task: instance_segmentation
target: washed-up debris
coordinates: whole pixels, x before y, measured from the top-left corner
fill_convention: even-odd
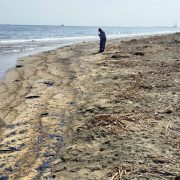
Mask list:
[[[39,171],[44,171],[48,168],[50,167],[50,162],[45,162],[36,169]]]
[[[173,108],[169,108],[158,112],[160,114],[172,114],[175,110]]]
[[[126,125],[123,123],[121,121],[119,117],[114,115],[105,114],[101,114],[101,115],[96,116],[94,119],[89,122],[87,126],[88,126],[89,129],[91,129],[101,128],[105,131],[110,133],[114,133],[117,134],[123,131],[124,131],[128,130],[126,129]]]
[[[48,116],[50,114],[46,112],[42,113],[39,115],[42,117]]]
[[[47,117],[45,116],[52,117],[62,117],[62,114],[56,113],[52,113],[44,112],[39,115],[42,117]]]
[[[173,40],[175,41],[171,43],[179,44],[180,42],[179,40]]]
[[[128,57],[130,56],[126,55],[115,54],[110,57],[113,59],[117,59],[120,58],[118,59],[123,58],[130,58]]]
[[[16,68],[20,68],[25,66],[20,65],[16,65]]]
[[[112,180],[121,180],[125,178],[126,176],[128,177],[129,175],[140,174],[142,175],[147,173],[154,174],[155,174],[161,177],[174,177],[174,176],[178,178],[180,176],[175,176],[177,175],[173,173],[168,171],[168,170],[163,169],[151,168],[144,168],[136,169],[136,168],[132,166],[133,167],[125,167],[123,166],[118,168],[116,167],[110,171],[109,175],[112,175]]]
[[[0,154],[3,153],[8,153],[16,151],[18,151],[18,149],[14,147],[10,147],[5,149],[0,149]]]
[[[115,96],[115,100],[114,101],[118,103],[121,99],[135,99],[141,96],[140,95],[140,94],[137,90],[133,89],[123,89],[119,91]]]
[[[73,80],[77,78],[76,76],[72,75],[68,78],[71,80]]]
[[[127,175],[132,173],[133,170],[132,167],[125,167],[121,166],[123,167],[115,167],[114,170],[113,168],[109,174],[111,176],[112,176],[111,180],[122,180],[123,177]]]
[[[54,82],[52,81],[44,81],[43,83],[48,86],[49,86],[49,87],[54,85]]]
[[[146,54],[143,52],[136,52],[134,53],[133,54],[133,55],[140,56],[144,56]]]
[[[153,159],[153,162],[157,164],[162,164],[169,163],[169,161],[165,159]]]
[[[17,134],[15,133],[17,132],[13,131],[7,135],[5,136],[8,138]]]
[[[55,140],[59,141],[63,143],[64,142],[64,138],[60,135],[52,134],[48,134],[48,138],[51,139],[57,139]]]
[[[66,103],[70,106],[77,106],[77,103],[72,101],[73,102],[71,102]]]
[[[26,99],[36,99],[40,97],[41,96],[35,95],[33,96],[27,96]]]

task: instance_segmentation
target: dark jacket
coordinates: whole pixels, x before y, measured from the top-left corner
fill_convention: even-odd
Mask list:
[[[100,31],[99,36],[100,36],[100,40],[102,40],[106,39],[106,35],[104,31]]]

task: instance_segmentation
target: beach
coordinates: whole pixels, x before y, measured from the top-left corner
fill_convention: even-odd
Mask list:
[[[8,71],[4,79],[0,83],[0,170],[0,179],[15,179],[19,180],[44,179],[72,180],[81,179],[91,180],[148,179],[172,179],[179,177],[180,161],[180,78],[180,33],[153,36],[138,38],[108,40],[106,51],[98,55],[98,42],[81,43],[63,47],[36,55],[20,58],[17,63],[16,67]]]
[[[97,31],[99,27],[85,26],[61,26],[39,25],[12,25],[0,24],[0,79],[4,78],[5,72],[10,68],[16,65],[17,58],[35,54],[51,50],[69,45],[75,44],[83,42],[98,41],[98,33]],[[169,27],[102,27],[106,34],[108,40],[113,39],[128,37],[151,35],[164,34],[180,32],[180,28],[176,27],[177,28]]]

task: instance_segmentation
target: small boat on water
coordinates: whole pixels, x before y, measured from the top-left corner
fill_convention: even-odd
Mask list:
[[[173,26],[173,28],[177,28],[178,26],[176,22]]]

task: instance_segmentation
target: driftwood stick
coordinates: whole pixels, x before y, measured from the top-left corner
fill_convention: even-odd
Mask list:
[[[170,121],[166,127],[166,133],[167,131],[169,135],[168,129],[169,129],[170,126],[171,128],[171,124]]]

